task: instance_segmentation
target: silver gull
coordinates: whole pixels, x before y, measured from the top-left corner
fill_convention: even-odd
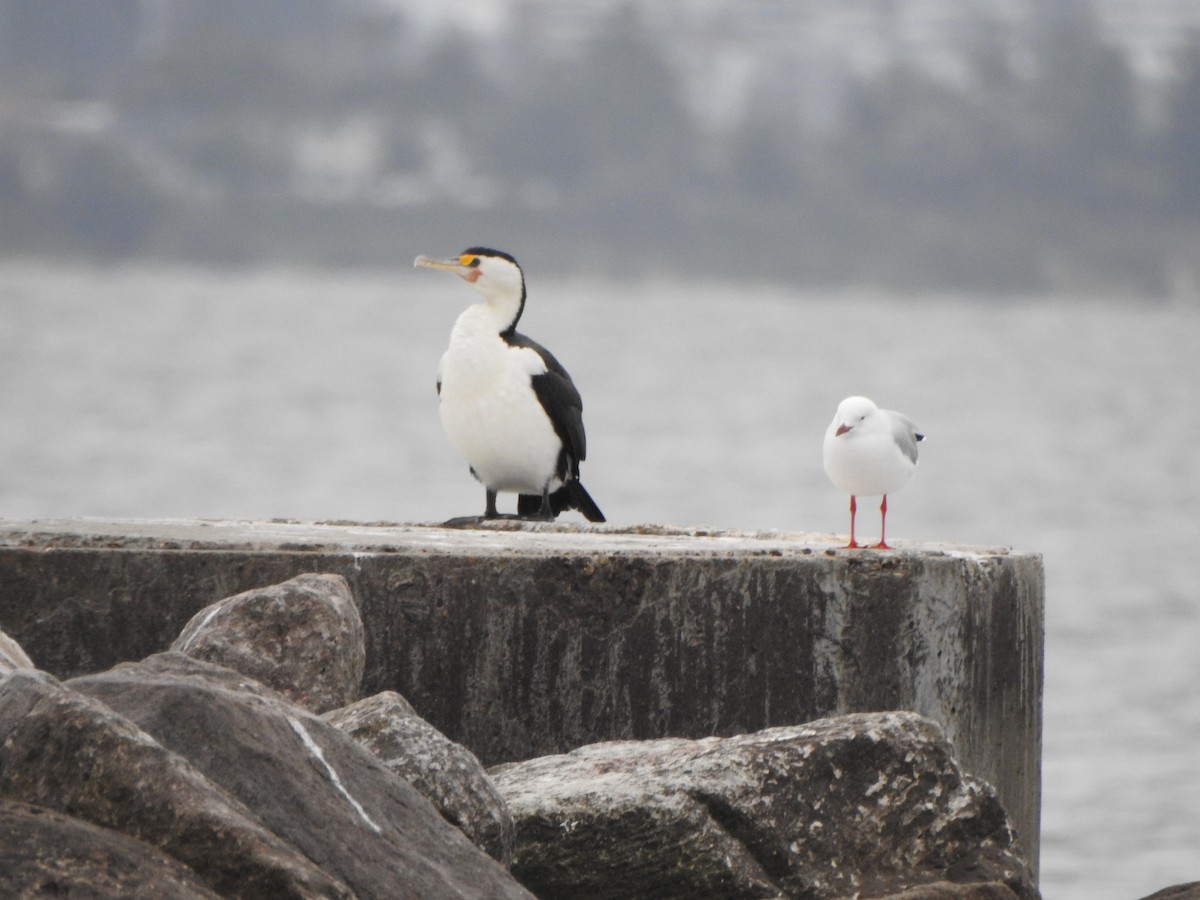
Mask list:
[[[890,549],[885,540],[887,495],[899,489],[911,478],[918,462],[918,443],[924,439],[907,416],[891,410],[880,409],[869,398],[852,395],[841,402],[825,434],[823,446],[824,470],[835,485],[850,494],[850,537],[847,548],[860,548],[855,538],[856,496],[881,496],[881,535],[874,549]]]

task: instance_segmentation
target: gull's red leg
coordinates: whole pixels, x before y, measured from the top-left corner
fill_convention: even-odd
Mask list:
[[[885,537],[885,530],[887,506],[887,502],[886,495],[884,495],[880,506],[881,520],[881,530],[880,541],[875,545],[873,545],[874,549],[892,549],[886,544]]]
[[[855,495],[851,495],[850,500],[850,537],[849,542],[846,546],[846,549],[856,549],[861,546],[855,541],[855,522],[857,507]]]

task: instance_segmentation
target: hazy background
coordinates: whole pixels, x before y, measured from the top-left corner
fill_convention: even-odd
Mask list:
[[[0,254],[198,261],[217,265],[288,261],[325,265],[405,265],[418,247],[449,252],[475,240],[505,243],[537,272],[745,277],[808,285],[852,284],[1001,291],[1076,290],[1194,295],[1200,280],[1200,4],[1185,0],[813,0],[807,2],[458,0],[0,0]]]
[[[1042,887],[1048,900],[1124,900],[1200,876],[1200,566],[1200,415],[1200,4],[1190,0],[813,0],[809,2],[524,2],[360,0],[0,0],[0,516],[187,516],[432,521],[481,510],[483,495],[440,431],[432,382],[452,321],[472,295],[457,279],[411,268],[412,257],[489,243],[517,254],[531,281],[524,330],[556,350],[585,396],[590,451],[583,479],[611,520],[822,533],[846,529],[846,502],[820,472],[820,437],[840,398],[858,392],[910,414],[928,436],[916,479],[890,506],[893,539],[1017,546],[1046,555],[1047,607]]]

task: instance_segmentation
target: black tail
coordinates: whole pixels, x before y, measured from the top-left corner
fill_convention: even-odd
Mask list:
[[[572,479],[552,495],[552,506],[555,501],[555,495],[563,494],[563,505],[578,510],[588,521],[598,523],[606,521],[605,517],[594,501],[579,481]]]
[[[576,509],[589,521],[598,523],[607,521],[602,512],[580,482],[572,479],[550,495],[551,509],[555,516],[568,509]],[[538,514],[541,508],[542,499],[539,495],[521,494],[518,498],[518,516],[533,516]]]

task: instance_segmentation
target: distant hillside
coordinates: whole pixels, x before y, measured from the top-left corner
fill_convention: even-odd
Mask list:
[[[813,284],[873,283],[900,289],[1196,291],[1200,270],[1200,38],[1179,29],[1174,46],[1159,42],[1150,67],[1146,39],[1115,45],[1111,0],[1100,18],[1084,3],[1049,4],[1024,19],[994,11],[947,14],[940,0],[892,4],[892,17],[843,15],[825,4],[795,5],[808,13],[770,18],[767,3],[719,5],[668,21],[661,5],[579,4],[571,14],[528,2],[481,28],[435,27],[414,5],[365,0],[0,0],[0,253],[16,255],[181,259],[222,264],[292,261],[344,266],[405,264],[419,250],[485,241],[514,248],[543,270],[777,278]]]

